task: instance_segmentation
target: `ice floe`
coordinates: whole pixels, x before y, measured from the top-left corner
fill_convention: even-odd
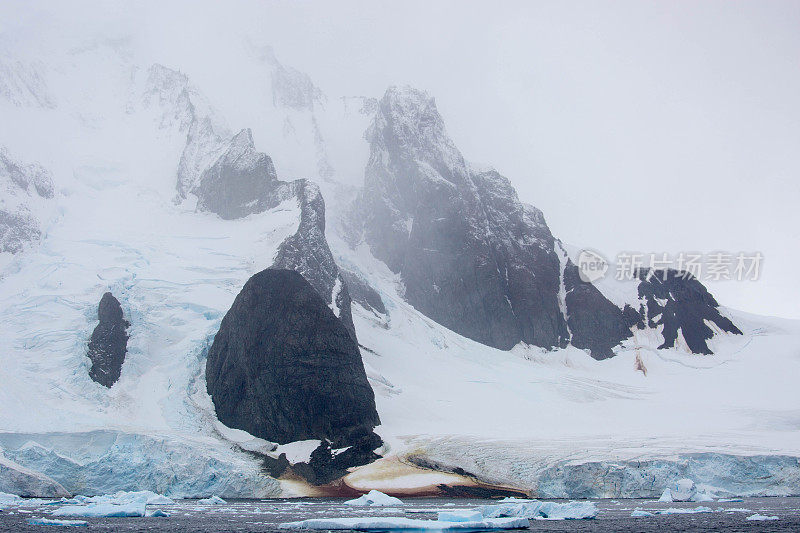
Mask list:
[[[747,517],[746,520],[751,521],[767,521],[778,520],[779,518],[778,516],[774,516],[764,515],[756,513]]]
[[[208,498],[200,499],[196,502],[199,504],[208,505],[224,505],[228,503],[220,497],[215,495]]]
[[[587,501],[573,501],[564,503],[546,502],[533,500],[526,503],[487,505],[478,508],[482,515],[487,518],[511,517],[561,519],[588,519],[595,518],[598,512],[594,503]]]
[[[655,511],[655,514],[663,515],[678,514],[686,514],[707,513],[714,512],[711,508],[703,506],[699,506],[695,508],[671,508],[663,509]]]
[[[365,494],[355,499],[350,500],[343,502],[347,505],[356,506],[390,506],[403,505],[403,503],[400,499],[385,494],[376,490],[372,490],[367,494]]]
[[[472,510],[468,511],[442,511],[438,512],[437,519],[438,521],[451,522],[475,522],[483,519],[483,515],[478,510]]]
[[[75,526],[88,526],[88,522],[81,520],[62,520],[42,518],[32,518],[25,521],[30,525],[47,525],[64,527]]]
[[[146,503],[133,501],[125,504],[105,503],[91,503],[87,505],[70,505],[58,508],[52,512],[52,516],[75,517],[142,517],[146,515]]]
[[[380,518],[366,517],[350,517],[346,518],[336,518],[312,519],[280,524],[279,529],[328,530],[357,530],[364,531],[387,530],[482,530],[505,529],[521,529],[529,527],[529,521],[525,518],[487,518],[477,521],[460,521],[462,522],[412,519],[403,517],[384,517]]]
[[[646,517],[655,516],[654,513],[640,509],[637,508],[632,512],[630,516],[633,517]]]

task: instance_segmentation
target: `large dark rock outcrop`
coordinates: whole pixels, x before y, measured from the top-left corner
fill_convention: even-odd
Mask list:
[[[632,336],[631,327],[631,320],[624,311],[611,302],[592,284],[581,279],[577,266],[568,259],[564,269],[563,278],[565,293],[565,304],[571,344],[578,348],[588,350],[594,359],[603,359],[613,356],[613,348],[622,341]]]
[[[378,103],[373,122],[366,134],[371,149],[363,189],[347,223],[353,245],[363,238],[377,257],[402,278],[405,299],[419,311],[457,333],[496,348],[509,349],[520,342],[547,348],[562,347],[569,343],[588,352],[599,360],[613,355],[613,348],[632,335],[631,328],[645,323],[639,300],[619,308],[591,283],[581,280],[577,269],[549,229],[540,210],[520,202],[511,182],[494,170],[477,170],[469,165],[449,137],[432,97],[416,89],[391,87]],[[701,319],[709,319],[723,331],[737,333],[735,326],[719,314],[709,293],[693,285],[676,288],[681,296],[664,310],[665,331],[665,347],[674,345],[677,329],[687,329],[687,345],[694,353],[707,353],[711,330]],[[647,306],[649,313],[662,313],[657,300],[646,295],[665,292],[662,287],[645,284],[640,289],[651,304]]]
[[[98,313],[99,323],[94,330],[91,336],[88,347],[88,356],[92,363],[89,373],[92,380],[106,387],[111,387],[119,378],[126,354],[128,337],[127,330],[130,324],[124,319],[122,309],[119,302],[110,292],[106,292],[102,297],[98,307]]]
[[[421,92],[408,88],[390,88],[379,103],[374,122],[367,133],[372,146],[359,207],[364,215],[364,236],[374,254],[402,277],[407,301],[423,313],[445,326],[465,336],[494,347],[508,350],[520,341],[550,348],[565,345],[568,327],[559,307],[560,261],[554,250],[553,237],[540,211],[520,202],[509,181],[495,171],[477,172],[470,168],[448,136],[432,98]]]
[[[636,272],[639,281],[638,292],[642,306],[640,313],[647,326],[652,328],[663,326],[663,343],[659,348],[675,348],[679,333],[684,338],[687,347],[694,353],[705,354],[713,353],[706,342],[718,332],[709,327],[709,322],[720,331],[735,334],[742,334],[741,330],[718,311],[719,304],[702,283],[689,273],[672,269],[658,270],[644,268]]]
[[[349,445],[354,438],[361,438],[379,424],[373,393],[366,376],[358,347],[348,331],[319,294],[300,274],[291,270],[267,269],[250,278],[225,316],[208,354],[206,370],[207,387],[220,422],[274,442],[284,443],[308,439],[327,439],[336,447]]]
[[[198,198],[197,209],[214,212],[224,219],[234,219],[260,212],[272,207],[271,194],[277,184],[277,176],[272,161],[269,156],[256,150],[253,143],[251,131],[246,128],[232,138],[227,148],[213,164],[202,172],[197,185],[192,191]]]

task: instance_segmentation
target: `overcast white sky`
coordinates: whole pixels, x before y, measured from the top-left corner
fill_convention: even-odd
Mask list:
[[[738,1],[436,2],[164,2],[142,4],[5,2],[0,8],[0,31],[24,19],[48,14],[63,31],[81,32],[95,20],[106,26],[128,28],[170,64],[193,62],[207,69],[229,62],[243,36],[273,46],[281,61],[308,73],[328,95],[381,95],[389,84],[411,84],[434,94],[451,134],[468,160],[492,165],[512,180],[522,199],[542,209],[554,233],[567,242],[596,248],[612,256],[622,250],[677,253],[681,251],[761,251],[765,258],[759,282],[722,282],[708,285],[721,303],[757,313],[800,318],[799,240],[800,212],[800,2]]]

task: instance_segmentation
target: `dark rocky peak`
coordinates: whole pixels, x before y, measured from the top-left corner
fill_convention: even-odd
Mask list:
[[[735,334],[742,334],[741,330],[728,318],[722,315],[719,310],[719,304],[702,283],[689,273],[673,269],[661,270],[646,268],[637,270],[636,275],[639,281],[638,292],[641,304],[640,313],[642,319],[648,327],[663,326],[663,344],[658,348],[671,348],[677,346],[679,336],[683,338],[686,346],[691,352],[699,354],[712,354],[707,341],[720,331]],[[714,327],[709,326],[709,321]]]
[[[127,343],[128,339],[127,330],[130,324],[124,318],[120,303],[110,292],[106,292],[101,299],[98,308],[98,316],[99,322],[92,333],[88,347],[88,356],[92,363],[89,373],[92,380],[106,387],[111,387],[119,378],[127,351]]]
[[[380,421],[375,407],[374,394],[368,382],[357,344],[326,302],[304,277],[294,270],[267,269],[249,279],[223,319],[209,352],[206,368],[207,388],[220,421],[230,427],[244,430],[256,436],[279,443],[310,439],[328,440],[337,448],[348,446],[368,435]]]
[[[632,336],[631,327],[638,321],[610,301],[592,284],[581,279],[578,268],[570,259],[566,257],[562,276],[564,305],[570,344],[578,348],[587,350],[594,359],[605,359],[614,355],[613,348]]]
[[[232,219],[241,218],[250,214],[261,212],[271,207],[270,196],[276,185],[277,177],[272,161],[269,156],[255,149],[250,129],[244,129],[231,139],[225,150],[211,166],[202,172],[197,184],[191,191],[198,198],[197,209],[214,212],[224,219]]]
[[[336,316],[340,319],[355,341],[356,335],[352,317],[351,300],[348,285],[342,277],[325,238],[325,202],[317,184],[304,179],[284,184],[277,190],[276,202],[287,197],[295,196],[300,206],[300,222],[297,232],[280,245],[273,264],[274,268],[292,269],[300,273],[314,287],[327,303]]]
[[[363,214],[364,238],[374,254],[402,277],[406,299],[423,313],[456,332],[483,343],[508,350],[520,341],[546,347],[562,346],[566,341],[566,324],[559,307],[560,262],[553,249],[553,239],[541,213],[521,203],[509,181],[495,171],[473,172],[449,137],[433,100],[423,92],[408,88],[390,88],[379,103],[374,121],[367,134],[371,144],[371,154],[365,173],[365,184],[357,209]]]

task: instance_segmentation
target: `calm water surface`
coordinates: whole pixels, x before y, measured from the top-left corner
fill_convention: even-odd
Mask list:
[[[494,502],[490,500],[434,498],[407,498],[403,507],[389,508],[366,508],[345,506],[342,499],[274,500],[231,500],[225,505],[211,506],[198,504],[193,500],[179,501],[175,505],[157,506],[171,516],[164,518],[88,518],[89,528],[66,528],[55,526],[34,526],[27,523],[29,518],[50,517],[49,513],[56,505],[25,508],[8,508],[0,513],[0,532],[43,531],[152,532],[248,532],[277,531],[277,525],[284,522],[313,518],[360,516],[402,516],[416,518],[435,519],[437,510],[465,509]],[[566,521],[532,520],[530,529],[538,531],[633,532],[703,531],[749,531],[800,532],[800,498],[746,498],[743,502],[676,503],[670,504],[658,503],[652,500],[600,500],[595,502],[600,511],[595,520],[572,520]],[[710,507],[714,513],[679,515],[663,515],[633,519],[630,515],[635,508],[651,511],[670,507],[694,508],[699,505]],[[764,522],[747,521],[745,517],[755,514],[778,516],[779,520]]]

